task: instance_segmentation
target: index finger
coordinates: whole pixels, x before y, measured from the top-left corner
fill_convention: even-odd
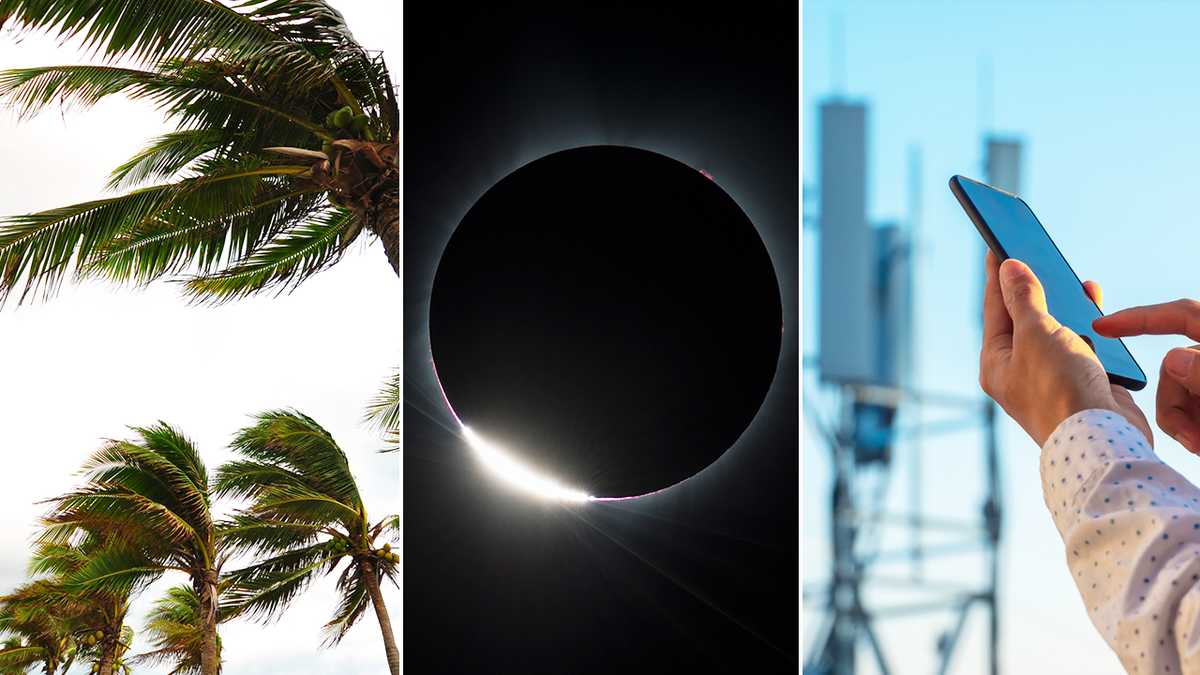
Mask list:
[[[1173,302],[1125,309],[1097,319],[1093,321],[1093,329],[1105,337],[1124,337],[1142,335],[1184,335],[1195,341],[1200,342],[1200,301],[1182,299]]]

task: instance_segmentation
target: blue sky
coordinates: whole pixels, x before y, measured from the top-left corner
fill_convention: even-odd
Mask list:
[[[912,226],[911,157],[919,153],[920,206],[917,386],[923,390],[977,395],[978,313],[983,244],[945,184],[954,173],[981,179],[985,132],[1017,138],[1024,143],[1021,192],[1078,273],[1104,285],[1106,310],[1200,295],[1195,259],[1200,219],[1193,206],[1200,153],[1200,47],[1192,37],[1200,19],[1200,5],[1174,2],[834,2],[809,0],[803,4],[803,172],[806,194],[818,192],[818,104],[833,93],[868,105],[868,215],[873,222],[894,221]],[[1067,572],[1061,544],[1043,504],[1037,470],[1038,448],[1007,418],[1000,426],[1006,524],[1001,578],[1002,664],[1010,673],[1121,672],[1119,664],[1090,626]],[[927,446],[920,475],[925,507],[935,512],[977,512],[981,447],[975,434],[937,438]],[[829,494],[828,449],[807,427],[804,433],[804,574],[806,582],[824,578]],[[949,618],[881,628],[896,673],[931,671],[935,640]],[[1167,349],[1187,343],[1186,338],[1150,337],[1125,341],[1151,380],[1136,398],[1144,410],[1152,411],[1159,362]],[[816,234],[807,228],[804,239],[805,354],[816,353]],[[981,672],[982,616],[972,616],[970,632],[950,672]],[[1157,438],[1159,455],[1195,482],[1200,479],[1200,461],[1169,439]],[[907,508],[911,462],[901,447],[888,494],[895,511]],[[804,396],[817,403],[829,400],[806,372]],[[805,651],[809,650],[816,615],[805,613]],[[843,68],[832,61],[840,23]]]

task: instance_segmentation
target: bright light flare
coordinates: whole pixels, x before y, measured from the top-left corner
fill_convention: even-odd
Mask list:
[[[563,501],[578,502],[592,501],[592,497],[583,492],[567,488],[549,478],[539,475],[494,446],[486,442],[470,429],[463,425],[463,435],[485,464],[505,479],[525,489],[546,497]]]

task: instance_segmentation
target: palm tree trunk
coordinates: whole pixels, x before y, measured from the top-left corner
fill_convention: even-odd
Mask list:
[[[380,625],[384,640],[386,653],[391,675],[399,675],[400,669],[400,663],[399,652],[395,641],[390,619],[385,606],[374,567],[373,563],[369,561],[362,561],[363,573],[376,615]]]
[[[399,186],[398,181],[394,181],[385,188],[381,190],[376,202],[371,205],[368,215],[368,229],[381,238],[388,260],[395,273],[399,276],[400,234],[399,199]]]
[[[193,581],[197,587],[200,609],[201,645],[201,675],[217,675],[219,671],[219,656],[217,648],[218,594],[217,580],[218,578],[216,570],[204,570],[204,579]]]
[[[110,618],[104,627],[104,633],[99,644],[101,658],[100,662],[99,675],[114,675],[116,654],[121,644],[121,628],[124,618],[124,612],[118,614],[116,618]]]
[[[99,671],[99,675],[113,675],[116,647],[115,643],[106,636],[107,643],[101,647],[101,658]]]

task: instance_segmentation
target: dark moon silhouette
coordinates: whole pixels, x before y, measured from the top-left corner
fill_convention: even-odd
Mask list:
[[[435,275],[430,302],[429,330],[433,359],[445,397],[464,425],[538,472],[594,496],[611,498],[644,495],[688,479],[718,459],[742,435],[761,405],[774,376],[781,343],[782,309],[774,268],[756,229],[733,199],[703,173],[662,155],[625,146],[592,146],[553,153],[519,168],[488,190],[467,213],[446,246]]]

